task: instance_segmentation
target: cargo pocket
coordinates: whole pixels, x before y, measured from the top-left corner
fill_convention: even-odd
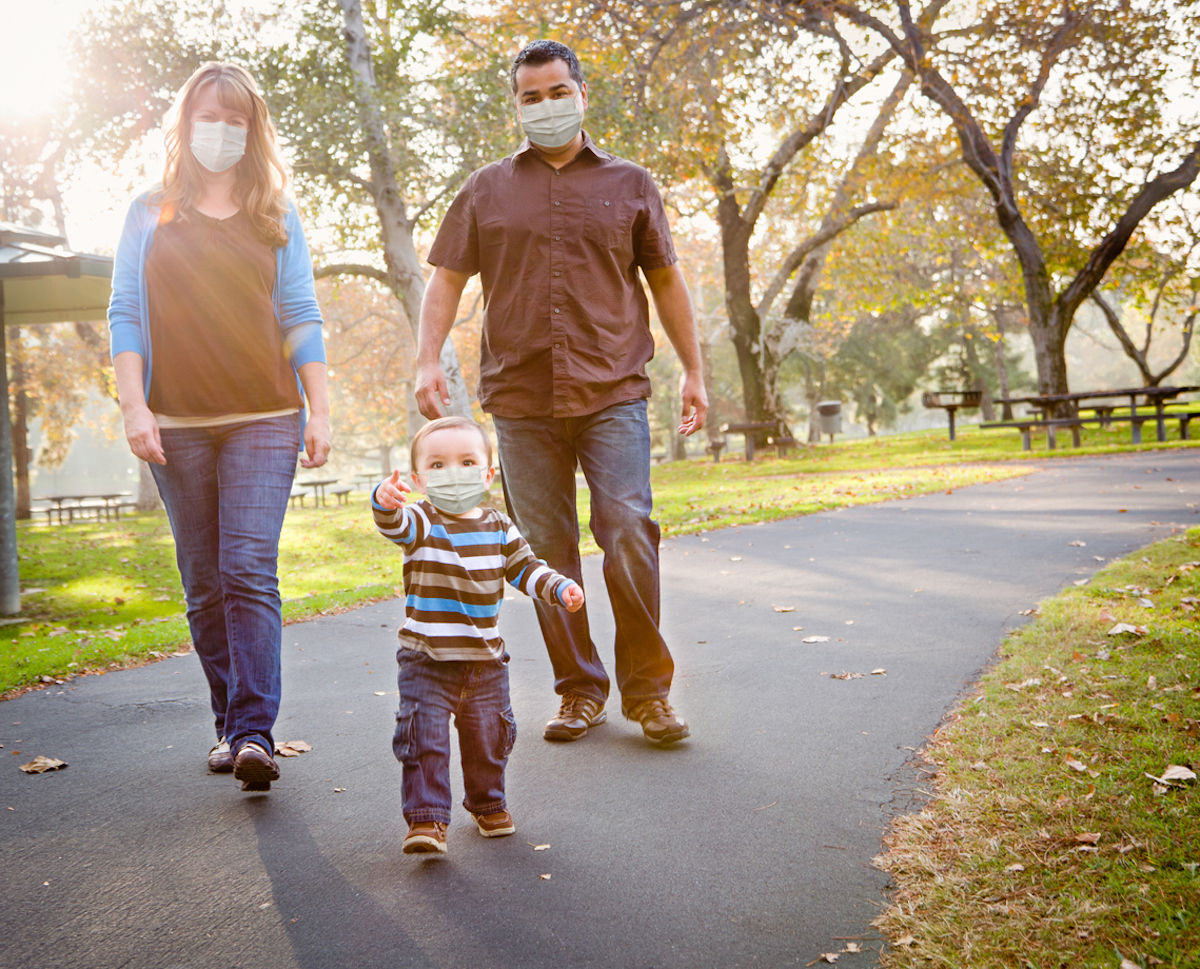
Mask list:
[[[411,760],[414,744],[414,719],[417,709],[415,705],[410,711],[398,711],[396,717],[396,725],[393,740],[393,751],[396,759],[402,763],[406,763]]]
[[[517,729],[514,716],[511,710],[500,713],[501,723],[500,727],[501,733],[501,748],[502,756],[507,758],[514,747],[517,734]]]

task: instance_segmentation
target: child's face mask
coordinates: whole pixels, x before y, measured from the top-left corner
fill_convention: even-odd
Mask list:
[[[479,466],[451,466],[438,469],[431,469],[423,473],[426,482],[425,493],[430,502],[438,509],[449,514],[462,514],[478,506],[487,492],[486,469]]]

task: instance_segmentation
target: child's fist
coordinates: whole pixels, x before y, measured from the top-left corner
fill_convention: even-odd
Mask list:
[[[410,487],[401,480],[401,474],[400,470],[394,470],[391,475],[377,486],[375,493],[375,500],[377,504],[386,509],[393,510],[400,508],[405,504],[404,493],[412,491]]]
[[[569,582],[564,588],[561,593],[561,599],[564,606],[568,611],[573,613],[579,610],[584,604],[584,593],[582,588],[577,584],[573,582]]]

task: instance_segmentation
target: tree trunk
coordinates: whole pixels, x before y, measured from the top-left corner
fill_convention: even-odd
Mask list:
[[[153,511],[162,507],[161,497],[150,466],[147,462],[138,460],[139,476],[138,488],[135,509],[140,512]]]
[[[28,446],[28,399],[25,387],[25,363],[20,328],[11,325],[8,329],[9,353],[11,362],[10,373],[11,380],[10,387],[12,403],[11,441],[16,483],[16,495],[15,516],[19,521],[31,519],[30,472],[30,450]]]
[[[1065,394],[1070,393],[1066,366],[1065,349],[1066,329],[1059,324],[1057,306],[1036,306],[1036,300],[1030,299],[1027,305],[1030,312],[1030,334],[1033,340],[1040,394]],[[1075,409],[1073,405],[1065,402],[1052,409],[1052,416],[1064,417],[1074,415]]]
[[[992,313],[996,323],[998,338],[993,345],[994,359],[1002,398],[1007,399],[1010,395],[1006,356],[1006,343],[1002,316],[998,313]],[[1008,422],[1013,419],[1011,403],[1003,403],[1002,408],[1001,419]]]
[[[986,421],[995,421],[995,411],[989,389],[983,375],[981,366],[975,344],[977,339],[977,330],[964,322],[962,330],[964,353],[972,380],[973,388],[981,393],[981,409],[983,417]]]
[[[370,189],[379,219],[388,284],[402,305],[415,341],[418,337],[420,309],[426,284],[413,240],[414,225],[398,187],[385,126],[378,100],[370,47],[366,34],[360,0],[337,0],[343,12],[347,55],[354,78],[356,99],[362,117],[371,174]],[[441,350],[439,363],[444,373],[451,401],[450,410],[453,414],[470,417],[472,413],[471,402],[452,340],[447,339]]]

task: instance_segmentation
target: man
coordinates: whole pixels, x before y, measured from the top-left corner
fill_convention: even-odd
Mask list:
[[[625,717],[639,722],[651,743],[670,744],[688,736],[689,730],[667,701],[675,666],[659,628],[659,528],[651,518],[646,363],[654,353],[646,296],[636,273],[644,273],[664,329],[683,365],[681,433],[691,435],[703,427],[707,405],[689,292],[677,263],[661,198],[646,170],[599,149],[581,128],[588,94],[577,58],[567,46],[545,39],[528,45],[515,59],[511,76],[516,112],[527,139],[516,153],[473,173],[452,203],[429,255],[434,270],[421,310],[416,399],[424,416],[435,419],[450,400],[437,358],[455,318],[462,291],[471,274],[481,273],[485,303],[480,372],[480,403],[494,417],[507,509],[537,555],[559,572],[581,583],[575,471],[581,465],[590,490],[593,533],[604,553],[603,569],[616,623],[616,677]],[[546,740],[573,741],[605,721],[609,679],[591,639],[586,608],[573,613],[538,604],[538,615],[561,697],[560,711],[545,727]]]

